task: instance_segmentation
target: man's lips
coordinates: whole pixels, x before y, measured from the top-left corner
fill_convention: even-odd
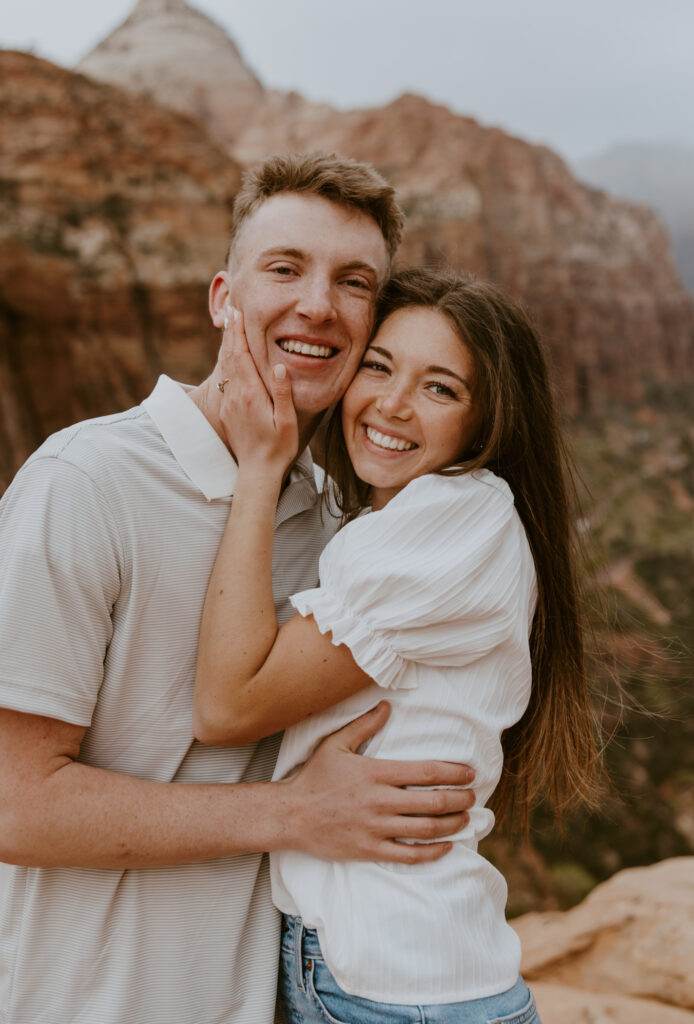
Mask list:
[[[321,339],[316,339],[304,336],[291,336],[278,339],[276,343],[283,351],[291,354],[320,359],[329,359],[337,352],[336,348]]]

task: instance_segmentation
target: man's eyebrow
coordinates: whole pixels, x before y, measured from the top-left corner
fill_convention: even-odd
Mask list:
[[[466,387],[469,391],[471,390],[470,383],[459,375],[450,369],[442,366],[434,365],[430,365],[425,368],[426,373],[434,373],[443,374],[455,378]],[[392,361],[394,356],[385,348],[375,345],[370,345],[365,354],[367,357],[369,351],[375,351],[379,353]]]
[[[275,246],[261,252],[260,257],[262,258],[274,255],[279,255],[290,256],[301,259],[305,258],[306,254],[302,251],[293,247],[286,246]]]
[[[361,270],[370,273],[376,277],[378,277],[378,272],[374,266],[366,261],[358,260],[354,260],[342,265],[341,269],[345,271],[356,270]]]
[[[262,259],[271,256],[287,256],[302,260],[308,259],[307,253],[294,247],[281,246],[274,246],[261,252],[259,257]],[[371,274],[378,279],[378,270],[371,264],[362,260],[352,260],[340,266],[340,271],[344,272],[360,270]]]

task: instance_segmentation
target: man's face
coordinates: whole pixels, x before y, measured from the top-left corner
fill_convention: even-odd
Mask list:
[[[210,289],[210,307],[214,323],[221,327],[225,305],[231,304],[243,312],[248,344],[261,377],[269,389],[273,366],[281,362],[289,369],[295,406],[301,421],[315,417],[340,398],[356,372],[372,329],[375,299],[388,270],[385,240],[376,222],[365,213],[310,194],[282,193],[268,198],[244,224],[235,243],[229,271],[217,275]]]

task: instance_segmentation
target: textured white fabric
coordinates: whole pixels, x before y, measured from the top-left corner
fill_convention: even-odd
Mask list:
[[[528,640],[536,601],[536,581],[531,553],[508,486],[488,471],[457,477],[424,476],[410,483],[383,510],[360,517],[336,534],[320,558],[320,587],[297,595],[291,601],[302,615],[312,614],[322,632],[331,631],[333,642],[347,644],[357,662],[375,681],[374,685],[285,732],[275,774],[278,779],[308,757],[320,739],[386,697],[393,704],[388,724],[368,743],[367,756],[395,759],[435,758],[467,763],[475,769],[477,802],[449,854],[435,864],[407,867],[383,864],[325,862],[292,850],[271,855],[272,896],[280,910],[301,916],[307,926],[317,928],[327,964],[344,990],[368,999],[411,1004],[446,1003],[484,997],[509,989],[517,980],[520,958],[518,938],[505,921],[506,885],[501,875],[476,852],[478,843],[493,827],[493,813],[484,806],[498,782],[502,767],[501,732],[521,717],[530,696],[531,672]]]
[[[0,504],[0,706],[49,716],[87,727],[79,759],[85,763],[151,780],[182,783],[258,781],[271,777],[279,738],[232,749],[206,747],[192,738],[192,697],[200,616],[207,584],[227,517],[236,467],[226,448],[182,388],[164,377],[144,404],[118,415],[78,424],[50,438],[22,469]],[[0,1023],[5,1024],[267,1024],[273,1021],[279,921],[271,902],[266,857],[254,854],[177,867],[125,871],[25,868],[0,864]],[[303,458],[278,504],[273,574],[276,607],[281,622],[291,616],[290,594],[317,581],[317,555],[333,531],[329,518],[322,522],[309,456]]]

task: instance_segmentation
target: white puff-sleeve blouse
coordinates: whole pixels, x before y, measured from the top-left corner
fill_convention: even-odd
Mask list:
[[[271,855],[273,898],[278,908],[317,929],[326,962],[341,986],[351,994],[386,1002],[416,1004],[456,1002],[496,994],[515,984],[521,955],[516,935],[505,921],[506,885],[501,875],[477,852],[477,844],[493,827],[493,813],[484,806],[499,781],[502,767],[501,733],[521,717],[528,703],[531,681],[529,637],[536,600],[536,580],[530,549],[507,484],[487,470],[456,477],[424,476],[412,481],[380,511],[361,516],[334,536],[320,558],[320,587],[295,595],[292,601],[300,615],[312,615],[322,633],[330,632],[334,644],[346,644],[359,666],[375,680],[372,686],[286,730],[274,776],[279,779],[308,758],[321,739],[375,705],[385,695],[393,707],[387,725],[367,743],[366,756],[395,759],[438,759],[469,763],[475,770],[476,803],[466,828],[455,836],[453,850],[437,863],[417,866],[325,861],[292,850]]]

